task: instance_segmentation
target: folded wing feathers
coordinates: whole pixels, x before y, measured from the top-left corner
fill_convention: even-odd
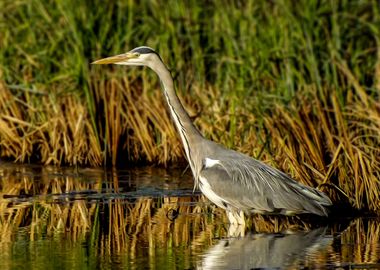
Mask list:
[[[324,194],[317,190],[297,182],[282,172],[254,159],[249,158],[243,159],[237,159],[221,160],[218,164],[228,173],[229,177],[233,182],[237,182],[239,185],[248,190],[254,190],[253,194],[259,194],[263,198],[250,198],[252,206],[257,205],[263,199],[267,201],[266,205],[271,205],[275,208],[298,212],[309,212],[321,215],[327,215],[327,211],[324,206],[332,205],[330,199]],[[248,204],[246,197],[241,203]]]

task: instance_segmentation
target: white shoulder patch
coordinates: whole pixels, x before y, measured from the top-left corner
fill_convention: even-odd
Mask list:
[[[211,159],[209,158],[205,158],[204,163],[205,168],[210,168],[216,165],[221,164],[220,161],[220,160]]]

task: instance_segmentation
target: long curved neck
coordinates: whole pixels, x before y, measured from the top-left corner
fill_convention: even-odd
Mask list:
[[[186,153],[187,159],[193,172],[195,168],[193,152],[198,147],[193,147],[196,143],[203,139],[202,135],[200,133],[193,124],[189,116],[185,110],[178,97],[176,94],[172,77],[170,73],[165,66],[161,61],[157,61],[150,65],[150,66],[157,74],[161,80],[166,100],[173,120],[176,126],[179,133]]]

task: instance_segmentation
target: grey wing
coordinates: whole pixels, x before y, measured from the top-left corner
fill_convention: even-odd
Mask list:
[[[328,211],[324,207],[332,204],[330,199],[321,192],[317,190],[299,183],[292,179],[282,172],[252,158],[238,154],[227,159],[215,160],[210,167],[205,165],[199,174],[200,178],[206,179],[213,192],[223,200],[223,204],[234,209],[257,212],[293,214],[298,213],[311,213],[326,216]]]

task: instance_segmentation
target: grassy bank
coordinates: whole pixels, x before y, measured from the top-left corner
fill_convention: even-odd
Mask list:
[[[163,8],[160,2],[111,1],[94,6],[93,1],[20,1],[0,1],[0,157],[23,162],[41,162],[46,164],[99,165],[103,164],[150,163],[169,164],[183,160],[183,153],[175,130],[166,111],[157,78],[150,70],[119,67],[95,67],[88,64],[98,58],[120,53],[139,45],[146,45],[156,48],[171,69],[181,98],[197,125],[207,137],[263,160],[287,172],[298,180],[326,191],[336,201],[346,202],[358,209],[380,212],[380,105],[379,101],[380,85],[380,11],[377,1],[248,1],[244,3],[221,2],[197,3],[170,2]]]

